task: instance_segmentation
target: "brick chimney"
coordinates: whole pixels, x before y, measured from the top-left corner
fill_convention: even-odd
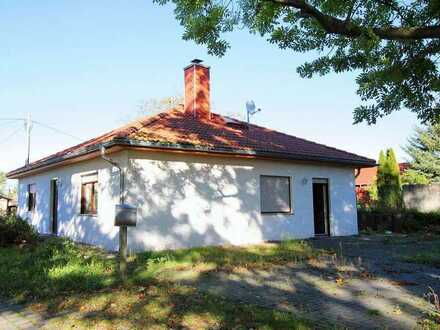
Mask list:
[[[184,98],[184,109],[185,113],[193,115],[196,118],[210,119],[210,68],[200,63],[203,62],[198,59],[194,59],[191,64],[184,68],[185,97]]]

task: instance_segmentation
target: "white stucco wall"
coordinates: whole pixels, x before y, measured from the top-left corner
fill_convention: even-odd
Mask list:
[[[203,245],[256,243],[261,241],[312,237],[314,233],[312,183],[312,178],[328,178],[330,195],[330,216],[331,236],[357,234],[357,218],[354,185],[354,172],[352,168],[259,160],[202,156],[156,152],[125,151],[111,157],[126,165],[126,182],[127,202],[139,207],[137,227],[129,227],[128,232],[129,249],[133,250],[160,249],[170,249]],[[99,158],[20,179],[19,184],[18,213],[29,220],[42,233],[50,233],[50,179],[59,178],[58,232],[75,240],[98,245],[114,251],[118,248],[118,229],[113,225],[114,208],[119,196],[119,178],[118,171]],[[291,176],[293,214],[264,215],[260,213],[259,176],[265,175]],[[98,171],[99,182],[98,216],[80,216],[80,193],[81,175],[91,171]],[[37,185],[37,200],[35,213],[27,213],[27,186],[30,182]]]
[[[330,195],[330,220],[331,234],[336,236],[357,234],[357,216],[354,186],[354,173],[353,168],[335,167],[251,159],[226,158],[163,153],[129,152],[128,189],[128,201],[139,207],[138,227],[129,229],[129,247],[134,250],[153,249],[171,249],[203,245],[258,243],[265,240],[277,240],[289,238],[304,238],[314,236],[313,205],[312,178],[328,178]],[[275,175],[291,177],[293,208],[293,213],[288,215],[284,214],[269,215],[260,213],[260,196],[259,181],[260,175]],[[304,177],[308,181],[304,185]]]
[[[18,204],[17,213],[34,225],[39,233],[51,233],[50,194],[50,180],[57,177],[59,183],[58,202],[58,234],[69,237],[76,241],[98,245],[110,250],[116,250],[118,246],[118,229],[113,226],[114,212],[114,206],[119,200],[119,175],[117,170],[101,159],[96,159],[52,170],[39,174],[19,179]],[[80,200],[81,176],[88,173],[92,173],[98,171],[98,214],[94,216],[80,214]],[[36,183],[36,208],[34,212],[28,212],[27,205],[27,184]],[[126,164],[126,152],[113,157]]]

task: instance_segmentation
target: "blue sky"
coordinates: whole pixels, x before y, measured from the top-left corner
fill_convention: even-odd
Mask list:
[[[183,94],[183,68],[192,58],[201,58],[211,67],[213,111],[220,113],[244,113],[246,99],[253,99],[264,111],[254,116],[253,121],[261,125],[377,159],[380,148],[393,147],[402,161],[406,156],[401,149],[417,122],[415,116],[405,110],[383,119],[375,126],[352,125],[352,109],[361,102],[355,92],[354,74],[331,75],[307,80],[299,78],[295,68],[305,61],[314,58],[314,54],[299,54],[278,49],[259,36],[251,35],[246,31],[237,31],[227,36],[233,46],[223,58],[208,56],[205,48],[181,39],[182,29],[174,18],[172,6],[160,7],[147,0],[117,1],[60,1],[0,0],[0,117],[23,117],[30,111],[34,119],[85,139],[93,137],[123,124],[136,115],[139,100]],[[25,156],[24,129],[7,141],[3,140],[23,124],[0,122],[0,170],[7,171],[24,164]],[[76,143],[74,139],[37,126],[32,130],[32,161]]]

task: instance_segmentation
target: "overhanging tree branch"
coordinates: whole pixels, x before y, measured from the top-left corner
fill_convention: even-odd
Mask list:
[[[404,13],[401,8],[390,0],[378,0],[378,2],[386,6],[387,6],[395,12],[397,13],[397,14],[400,18],[402,22],[409,23]]]
[[[394,27],[392,26],[383,28],[373,27],[367,27],[359,26],[351,22],[347,22],[336,17],[325,14],[304,0],[264,0],[266,1],[293,8],[298,9],[303,17],[310,17],[315,19],[327,33],[342,35],[351,38],[357,38],[366,33],[372,33],[381,39],[390,40],[414,40],[440,38],[440,25],[408,27]]]

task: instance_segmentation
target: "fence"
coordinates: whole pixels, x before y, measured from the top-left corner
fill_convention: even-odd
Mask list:
[[[403,199],[404,205],[406,209],[413,209],[422,212],[433,212],[440,211],[440,184],[433,184],[429,185],[403,185]]]

